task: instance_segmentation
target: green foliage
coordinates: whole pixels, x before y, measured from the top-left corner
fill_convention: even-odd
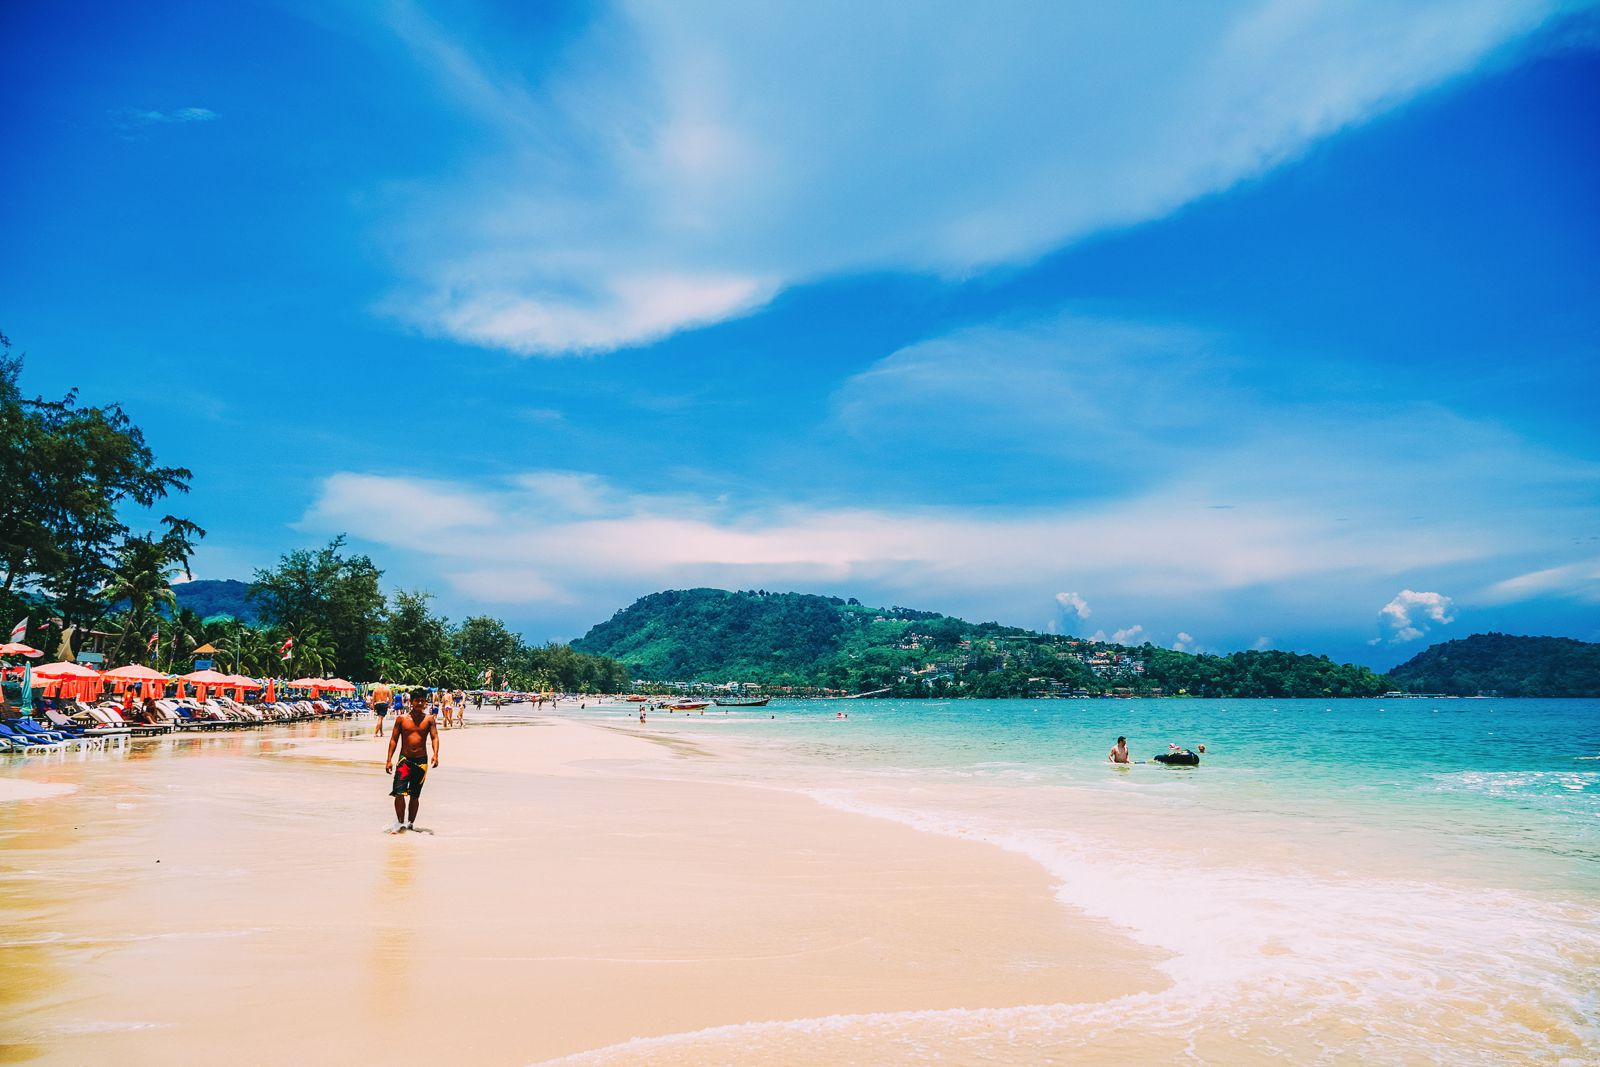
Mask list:
[[[1566,638],[1518,636],[1492,632],[1436,644],[1391,671],[1389,676],[1396,686],[1411,692],[1469,696],[1482,694],[1515,697],[1600,697],[1600,645]]]
[[[247,623],[254,623],[260,618],[258,605],[249,598],[249,584],[236,580],[201,579],[180,584],[174,588],[177,604],[195,611],[202,616],[225,614]]]
[[[250,591],[264,618],[295,637],[295,670],[307,665],[312,653],[301,649],[308,636],[315,634],[330,647],[326,662],[338,675],[361,680],[374,675],[373,642],[378,637],[383,620],[384,599],[377,585],[382,573],[367,555],[343,556],[344,536],[340,534],[319,550],[295,550],[284,555],[274,569],[256,571]]]
[[[107,614],[116,598],[106,593],[123,582],[142,597],[159,596],[175,567],[185,567],[202,529],[171,514],[163,518],[164,534],[135,534],[121,517],[126,505],[149,508],[172,493],[188,492],[189,469],[158,466],[143,436],[119,405],[83,406],[75,389],[60,400],[26,399],[20,388],[22,357],[12,354],[9,339],[0,333],[0,544],[0,591],[8,597],[30,588],[46,594],[65,625],[94,625]],[[149,611],[148,599],[134,607],[137,613]],[[152,586],[152,575],[165,574]]]
[[[701,678],[721,681],[734,676],[762,680],[787,672],[807,677],[821,670],[839,652],[855,625],[844,601],[800,594],[737,593],[712,589],[693,589],[652,594],[590,630],[573,648],[622,659],[641,679]]]
[[[465,620],[451,637],[454,654],[466,662],[484,668],[496,668],[503,670],[511,665],[522,647],[521,639],[510,631],[501,620],[485,616],[474,616]]]
[[[1146,685],[1160,687],[1166,691],[1204,697],[1217,696],[1255,698],[1328,697],[1375,697],[1390,688],[1388,680],[1363,666],[1334,663],[1326,657],[1275,651],[1243,651],[1224,656],[1196,655],[1147,646],[1143,651]]]
[[[817,687],[850,692],[888,691],[888,695],[1002,697],[1072,693],[1189,694],[1208,696],[1372,696],[1387,689],[1387,681],[1365,667],[1335,664],[1325,658],[1281,652],[1243,652],[1223,657],[1194,655],[1146,646],[1136,649],[1035,633],[994,623],[973,624],[934,612],[898,607],[874,610],[857,602],[803,594],[692,589],[651,594],[592,629],[574,647],[622,659],[641,680],[717,683],[732,680],[771,686]]]

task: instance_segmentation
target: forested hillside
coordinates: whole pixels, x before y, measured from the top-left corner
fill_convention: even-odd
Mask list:
[[[244,582],[230,579],[218,580],[201,579],[172,586],[178,606],[192,611],[204,618],[219,615],[228,615],[247,623],[258,621],[260,613],[248,596],[249,585]]]
[[[1396,685],[1409,691],[1468,696],[1480,694],[1531,697],[1600,697],[1600,645],[1566,638],[1517,636],[1490,632],[1435,645],[1389,672]]]
[[[1335,664],[1324,657],[1270,651],[1206,657],[1149,646],[1129,647],[987,623],[976,624],[931,612],[900,607],[872,608],[853,600],[794,593],[689,589],[647,595],[573,643],[577,650],[617,658],[643,682],[742,682],[858,693],[883,689],[896,696],[1060,696],[1108,694],[1289,697],[1296,696],[1374,696],[1388,688],[1388,681],[1365,667]]]

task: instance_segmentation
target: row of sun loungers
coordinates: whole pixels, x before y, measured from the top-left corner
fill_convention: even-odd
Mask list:
[[[21,719],[0,722],[0,752],[15,752],[23,755],[105,748],[108,742],[124,743],[131,737],[164,735],[179,732],[220,731],[351,717],[365,710],[355,701],[330,705],[322,701],[288,701],[251,706],[222,696],[203,701],[166,699],[154,701],[153,721],[145,721],[143,716],[127,719],[117,704],[93,706],[78,700],[44,712],[45,723]]]

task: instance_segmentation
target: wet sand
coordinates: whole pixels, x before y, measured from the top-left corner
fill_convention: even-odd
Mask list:
[[[444,734],[441,767],[429,775],[418,822],[433,833],[383,834],[392,817],[380,740],[340,726],[140,743],[124,754],[13,761],[0,770],[0,927],[0,1063],[329,1063],[397,1056],[408,1062],[528,1063],[627,1041],[730,1025],[853,1014],[1097,1002],[1163,987],[1155,953],[1053,901],[1050,877],[1035,864],[982,843],[955,840],[824,807],[800,795],[718,781],[718,756],[648,732],[543,717],[526,726],[477,726]],[[45,784],[71,792],[25,797]],[[317,728],[354,737],[311,737]]]

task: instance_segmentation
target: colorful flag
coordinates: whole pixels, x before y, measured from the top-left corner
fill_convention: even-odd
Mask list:
[[[9,643],[22,643],[25,638],[28,625],[28,618],[24,617],[21,621],[16,624],[11,632],[9,639]]]
[[[290,637],[285,640],[280,649],[280,660],[287,661],[291,658],[294,639]]]
[[[150,636],[146,650],[147,654],[154,651],[158,643],[159,631],[157,628]]]

